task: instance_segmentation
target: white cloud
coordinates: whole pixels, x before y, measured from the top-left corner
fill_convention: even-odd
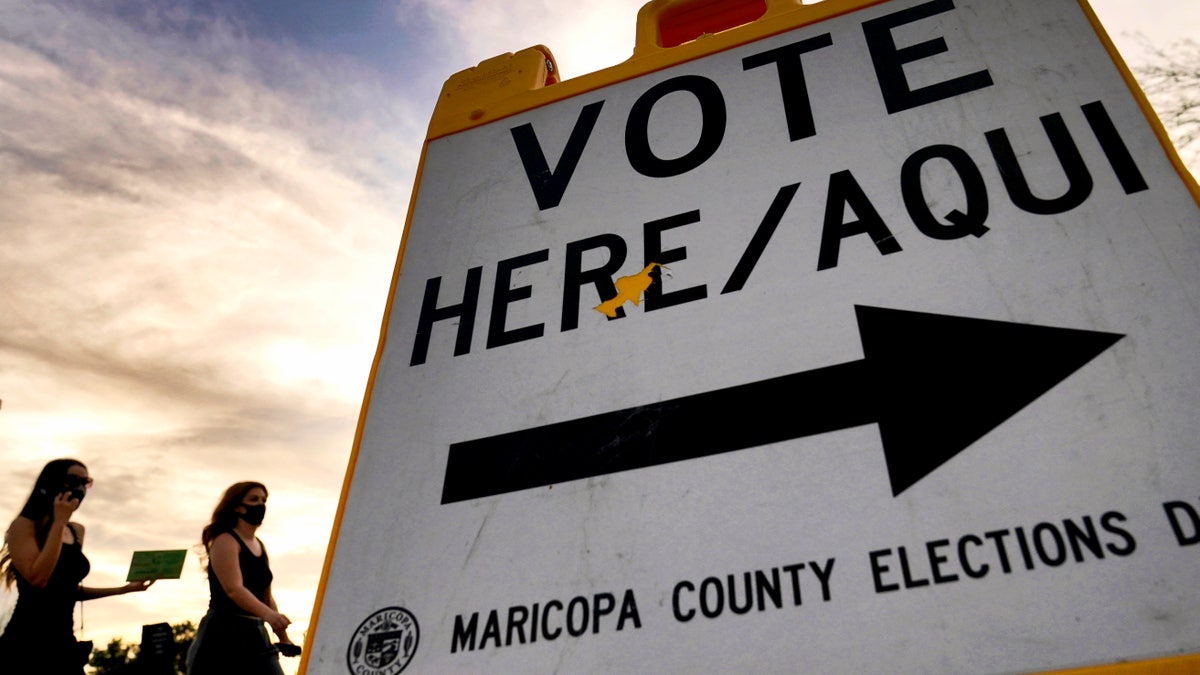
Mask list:
[[[636,0],[589,0],[571,3],[559,3],[546,0],[517,3],[498,3],[485,0],[406,0],[398,5],[397,15],[410,18],[414,13],[427,17],[441,30],[443,43],[457,47],[447,75],[471,67],[488,58],[542,44],[554,54],[564,80],[621,63],[632,54],[638,9],[644,4]]]
[[[119,585],[132,550],[192,546],[221,491],[236,479],[259,478],[282,496],[291,490],[306,495],[272,516],[305,523],[304,543],[325,549],[401,233],[424,122],[353,63],[247,39],[227,23],[189,24],[189,34],[147,33],[80,5],[4,3],[0,42],[0,272],[0,459],[8,469],[0,478],[0,511],[15,515],[42,463],[56,456],[75,456],[87,462],[98,483],[78,516],[89,528],[87,551],[94,565],[89,585]],[[141,622],[198,620],[208,599],[202,577],[193,569],[181,582],[164,582],[144,595],[87,603],[88,638],[119,634],[136,640]],[[264,540],[278,535],[277,594],[298,605],[283,607],[304,629],[323,555],[292,555],[294,529],[265,527]]]

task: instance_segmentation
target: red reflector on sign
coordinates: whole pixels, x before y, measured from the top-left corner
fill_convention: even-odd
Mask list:
[[[673,47],[695,39],[704,34],[716,33],[751,22],[763,16],[767,9],[766,0],[698,0],[698,1],[665,9],[659,17],[659,40],[662,47]]]

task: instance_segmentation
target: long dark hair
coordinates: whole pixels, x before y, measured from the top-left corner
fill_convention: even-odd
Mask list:
[[[40,551],[47,539],[52,519],[53,503],[56,496],[64,491],[66,477],[70,468],[77,466],[88,468],[82,462],[68,457],[49,461],[39,474],[32,491],[18,515],[33,521],[35,525],[35,537]],[[0,572],[3,576],[4,586],[11,587],[15,582],[16,572],[12,565],[7,539],[0,550]]]
[[[212,543],[219,534],[233,530],[238,521],[238,514],[235,509],[240,506],[248,493],[255,488],[262,489],[265,497],[268,489],[261,483],[253,481],[242,481],[234,484],[226,489],[213,512],[210,522],[202,529],[201,543],[203,547],[202,559],[201,563],[203,568],[207,570],[207,554],[210,550]]]

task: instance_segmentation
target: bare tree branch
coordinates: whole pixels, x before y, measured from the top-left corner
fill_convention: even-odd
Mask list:
[[[1165,49],[1151,45],[1143,36],[1142,42],[1149,57],[1147,61],[1132,68],[1147,97],[1162,121],[1185,163],[1192,167],[1200,163],[1200,43],[1190,39],[1178,42]]]

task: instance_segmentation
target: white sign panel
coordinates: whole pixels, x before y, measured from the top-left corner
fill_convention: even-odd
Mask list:
[[[391,675],[401,672],[834,672],[983,673],[1058,668],[1200,652],[1200,212],[1080,6],[1072,0],[894,0],[614,84],[429,142],[309,659],[310,672]]]

